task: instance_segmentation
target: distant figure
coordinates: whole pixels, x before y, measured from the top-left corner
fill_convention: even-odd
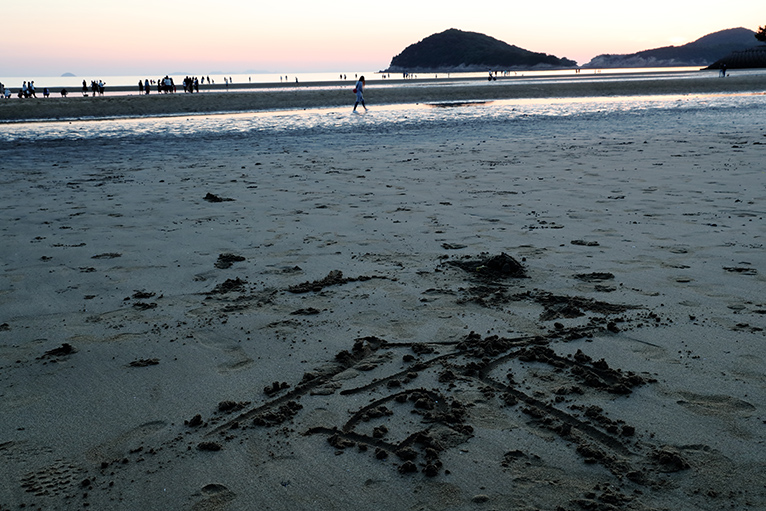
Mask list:
[[[4,92],[4,96],[6,99],[10,99],[11,98],[12,92],[10,88],[5,88]]]
[[[150,94],[150,84],[148,79],[145,79],[144,85],[145,93],[146,95]]]
[[[144,86],[143,81],[139,79],[138,83],[138,87],[139,93],[140,95],[144,93]]]
[[[65,98],[67,96],[68,92],[66,88],[62,88],[60,92],[61,96]]]
[[[45,98],[48,98],[50,94],[48,87],[45,87],[43,91],[43,94]]]
[[[723,64],[720,70],[720,74],[719,72],[720,77],[726,77],[726,66],[727,65]]]
[[[34,83],[34,81],[30,81],[29,84],[29,96],[32,97],[36,98]]]
[[[363,96],[363,91],[366,83],[365,81],[365,77],[361,76],[357,82],[354,91],[356,94],[356,101],[354,105],[353,110],[355,112],[358,105],[361,103],[366,112],[368,110],[365,104]]]
[[[83,80],[82,85],[82,92],[83,96],[87,96],[88,94],[88,87],[85,80]]]

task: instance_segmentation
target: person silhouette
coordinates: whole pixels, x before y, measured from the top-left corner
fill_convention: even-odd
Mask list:
[[[354,105],[353,110],[355,112],[358,105],[361,103],[366,112],[368,110],[365,104],[363,96],[363,91],[366,84],[364,76],[361,76],[357,82],[354,90],[356,94],[356,101]]]

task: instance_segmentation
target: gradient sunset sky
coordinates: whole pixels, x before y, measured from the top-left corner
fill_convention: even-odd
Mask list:
[[[0,61],[0,76],[57,76],[65,72],[100,76],[186,72],[191,74],[257,72],[373,71],[386,68],[393,57],[414,42],[450,28],[482,33],[529,50],[570,58],[582,65],[601,53],[629,53],[663,46],[685,44],[714,31],[741,26],[753,30],[766,23],[766,0],[722,1],[645,0],[637,2],[615,2],[611,0],[524,1],[494,0],[471,1],[392,0],[374,1],[308,0],[162,0],[129,2],[106,0],[35,0],[33,5],[22,1],[5,2],[0,12],[4,51]]]

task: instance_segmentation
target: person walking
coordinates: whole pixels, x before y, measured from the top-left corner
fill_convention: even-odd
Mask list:
[[[365,104],[363,96],[363,91],[366,83],[365,81],[365,77],[361,76],[358,80],[355,87],[354,91],[356,94],[356,101],[353,108],[353,111],[356,112],[357,106],[361,103],[366,112],[368,110]]]

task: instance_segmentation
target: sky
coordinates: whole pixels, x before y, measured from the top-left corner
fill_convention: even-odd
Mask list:
[[[110,0],[35,0],[33,9],[28,2],[7,1],[0,12],[0,28],[4,50],[0,60],[0,76],[58,76],[64,73],[104,76],[182,72],[192,74],[271,72],[375,71],[387,68],[393,56],[425,37],[451,28],[482,33],[525,49],[573,59],[582,65],[601,53],[633,53],[641,50],[688,43],[715,31],[740,27],[756,30],[766,23],[766,0],[707,1],[643,0],[639,2],[616,2],[612,0],[546,1],[485,0],[474,2],[463,0],[399,0],[369,1],[324,0],[170,0],[125,2]]]

